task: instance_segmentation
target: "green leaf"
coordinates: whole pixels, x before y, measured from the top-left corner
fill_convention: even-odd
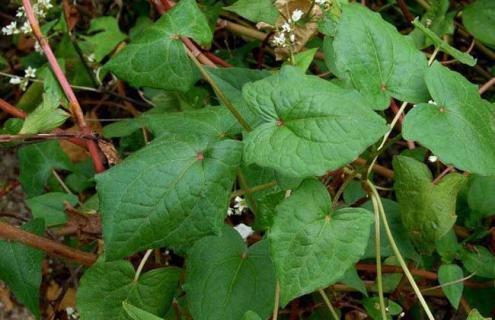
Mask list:
[[[28,114],[19,133],[22,134],[34,134],[38,133],[47,132],[53,129],[58,127],[64,123],[66,119],[70,117],[70,114],[59,108],[59,101],[53,100],[49,95],[45,94],[43,96],[43,102],[32,112]]]
[[[462,15],[464,25],[469,32],[477,39],[491,46],[495,47],[495,35],[493,31],[495,28],[495,2],[491,0],[476,0],[464,8]]]
[[[110,54],[119,43],[126,40],[127,36],[120,31],[117,19],[112,16],[105,16],[92,19],[91,22],[90,27],[87,31],[88,36],[82,36],[83,40],[80,44],[88,55],[93,54],[96,62],[101,62],[106,55]]]
[[[370,297],[372,298],[367,298],[363,300],[363,304],[369,316],[374,320],[383,320],[381,314],[379,301],[379,297]],[[394,301],[385,298],[385,305],[388,310],[387,315],[387,319],[392,320],[392,316],[399,315],[402,311],[402,307]]]
[[[203,236],[220,232],[226,215],[229,197],[235,174],[235,170],[240,161],[242,146],[240,142],[232,140],[212,142],[206,136],[188,135],[168,135],[153,142],[141,150],[133,154],[120,164],[96,177],[98,190],[100,197],[100,207],[103,217],[103,232],[106,248],[105,257],[111,260],[128,255],[140,250],[165,246],[187,246]]]
[[[488,102],[480,98],[478,87],[471,83],[458,73],[450,70],[436,61],[428,70],[425,77],[428,88],[434,100],[435,104],[419,104],[406,115],[402,130],[403,135],[406,140],[416,140],[428,148],[446,164],[451,164],[457,168],[482,175],[495,175],[495,128],[493,124],[495,120],[494,115],[495,108]]]
[[[228,7],[224,7],[225,10],[233,12],[255,23],[264,22],[274,26],[277,20],[280,15],[274,4],[272,0],[259,0],[255,1],[249,0],[239,0]]]
[[[187,294],[190,311],[195,320],[212,319],[210,320],[225,319],[234,320],[241,319],[246,312],[250,310],[256,312],[264,319],[269,315],[273,307],[273,300],[275,292],[275,277],[274,268],[269,255],[269,246],[267,240],[261,240],[248,249],[239,234],[230,227],[225,227],[221,236],[212,236],[206,237],[195,243],[188,253],[188,258],[186,262],[186,281],[184,288]]]
[[[436,249],[437,253],[441,256],[443,263],[450,263],[457,258],[458,253],[462,247],[457,241],[457,238],[454,230],[452,229],[438,240],[436,242]]]
[[[19,179],[23,189],[29,197],[42,194],[45,186],[54,169],[65,170],[72,170],[72,164],[67,156],[61,148],[57,141],[49,141],[46,142],[23,146],[18,151],[18,155],[20,163],[20,174]]]
[[[260,121],[256,114],[249,108],[247,103],[244,98],[242,92],[243,86],[248,83],[260,80],[269,76],[272,73],[265,71],[257,70],[253,70],[245,68],[204,68],[213,79],[217,85],[227,98],[231,101],[242,116],[252,127],[256,126]]]
[[[67,220],[64,210],[64,202],[67,202],[73,206],[78,203],[78,199],[75,195],[71,194],[56,192],[51,192],[35,197],[26,200],[26,203],[31,210],[32,214],[34,218],[40,218],[44,219],[46,226],[52,226],[62,224],[66,222]]]
[[[118,121],[105,126],[103,129],[103,136],[106,138],[112,138],[129,136],[137,130],[141,128],[145,127],[145,121],[140,117],[135,118],[125,119],[124,120]]]
[[[171,11],[164,15],[155,23],[141,32],[117,55],[106,64],[105,68],[113,72],[119,78],[126,81],[134,87],[147,87],[187,91],[199,77],[199,72],[187,55],[184,45],[180,39],[180,36],[190,37],[201,45],[208,45],[212,39],[212,33],[204,16],[197,6],[195,0],[182,0]]]
[[[493,318],[486,318],[481,315],[477,309],[474,309],[470,311],[468,316],[466,320],[490,320]]]
[[[142,309],[136,307],[131,304],[130,304],[125,301],[123,301],[123,307],[126,312],[128,316],[134,320],[162,320],[163,318],[158,317],[153,314],[146,311]]]
[[[435,47],[448,54],[459,61],[470,66],[476,65],[476,60],[468,53],[462,52],[455,48],[451,46],[446,42],[441,39],[436,33],[426,27],[420,22],[418,18],[413,21],[413,25],[431,39]]]
[[[252,311],[247,311],[242,318],[242,320],[262,320],[262,318],[256,313]]]
[[[451,304],[455,309],[458,309],[459,303],[462,296],[463,288],[464,287],[462,279],[464,277],[462,269],[458,265],[454,264],[442,264],[438,271],[438,280],[445,295]],[[459,281],[456,283],[450,283],[455,281]]]
[[[245,85],[243,89],[244,97],[252,109],[264,123],[246,135],[244,160],[249,164],[253,163],[274,169],[285,175],[295,177],[306,177],[323,174],[327,171],[336,169],[353,160],[370,145],[377,141],[387,130],[384,120],[367,107],[355,91],[343,89],[317,77],[305,75],[300,68],[285,66],[280,73],[259,81]]]
[[[427,100],[428,94],[424,81],[424,73],[427,67],[427,63],[424,54],[417,50],[412,40],[400,34],[395,27],[382,19],[380,15],[359,4],[343,5],[343,13],[340,21],[337,26],[336,34],[332,46],[333,50],[326,47],[325,53],[327,61],[334,61],[338,76],[351,82],[355,88],[361,92],[371,104],[370,107],[377,109],[384,109],[388,107],[391,97],[410,102],[421,102]]]
[[[483,216],[491,216],[495,215],[495,176],[485,177],[477,175],[470,176],[470,182],[469,189],[467,195],[467,199],[470,209],[475,211]]]
[[[180,269],[174,268],[160,268],[149,271],[141,275],[137,281],[134,280],[135,272],[131,263],[127,261],[106,262],[100,259],[83,274],[77,294],[76,304],[82,319],[100,320],[117,319],[128,320],[126,313],[123,307],[123,301],[158,316],[163,316],[170,306],[178,285]]]
[[[454,31],[454,19],[456,12],[454,11],[448,12],[450,4],[450,0],[431,0],[429,2],[431,6],[423,16],[421,19],[421,23],[425,25],[439,37],[442,37],[446,35],[452,35]],[[432,40],[416,27],[409,35],[413,38],[418,48],[421,49],[425,48],[433,44]]]
[[[308,179],[287,199],[278,206],[274,222],[269,234],[272,255],[280,285],[280,299],[282,307],[287,305],[292,299],[325,287],[338,281],[351,266],[358,261],[363,254],[366,247],[373,218],[369,211],[361,208],[348,208],[340,209],[334,212],[331,207],[331,199],[324,185],[315,180]]]
[[[313,48],[301,52],[294,55],[294,65],[300,68],[305,71],[309,68],[313,60],[315,55],[318,50],[318,48]]]
[[[221,106],[209,107],[193,111],[159,114],[146,114],[142,116],[155,136],[159,136],[170,133],[181,134],[196,134],[210,137],[215,140],[221,140],[228,136],[232,136],[241,132],[241,128],[237,121],[225,107]]]
[[[486,248],[482,246],[475,246],[474,251],[467,250],[463,250],[463,253],[461,255],[461,259],[463,263],[465,268],[471,273],[475,273],[476,276],[495,279],[495,256]]]
[[[413,241],[414,241],[420,251],[424,253],[430,253],[434,250],[435,241],[443,237],[453,226],[456,220],[455,207],[456,209],[456,198],[461,188],[466,181],[466,177],[457,173],[452,173],[446,176],[435,186],[432,182],[432,177],[431,173],[426,165],[412,158],[401,156],[396,156],[393,160],[393,164],[395,176],[395,181],[394,188],[398,201],[403,223]]]
[[[419,262],[421,258],[415,249],[401,219],[401,215],[398,204],[391,200],[383,198],[382,202],[389,225],[393,236],[402,255],[406,258],[412,259]],[[388,257],[395,256],[395,254],[386,235],[385,229],[383,223],[380,223],[380,233],[381,257]],[[371,228],[369,240],[363,259],[368,259],[375,258],[376,254],[375,249],[375,230],[374,225]],[[373,210],[372,202],[370,200],[361,207],[370,211]]]
[[[43,259],[44,253],[41,251],[17,242],[11,241],[0,240],[0,280],[4,281],[14,294],[17,300],[27,307],[38,319],[40,318],[39,301],[40,297],[39,292],[42,278],[41,265]],[[22,226],[22,230],[39,235],[43,233],[44,229],[43,221],[38,218],[27,223]]]
[[[368,296],[367,290],[364,282],[360,277],[354,265],[347,270],[341,278],[337,281],[357,290],[363,294],[363,295]]]

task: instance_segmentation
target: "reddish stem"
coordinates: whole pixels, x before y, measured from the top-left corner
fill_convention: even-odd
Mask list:
[[[0,109],[1,109],[9,114],[10,114],[18,118],[25,119],[27,116],[27,114],[23,111],[12,105],[6,101],[0,98]]]
[[[82,110],[76,97],[51,48],[47,39],[43,35],[40,28],[31,4],[29,0],[23,0],[23,4],[26,16],[28,19],[34,35],[43,51],[50,65],[52,70],[56,77],[70,104],[71,112],[83,134],[92,134],[91,130],[87,125]],[[95,141],[89,140],[85,143],[87,143],[88,150],[92,158],[96,172],[103,172],[105,169],[102,159],[100,156],[100,151]]]

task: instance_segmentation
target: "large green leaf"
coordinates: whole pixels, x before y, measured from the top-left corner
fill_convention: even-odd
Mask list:
[[[57,169],[72,170],[72,164],[67,156],[61,148],[57,141],[49,141],[46,142],[23,146],[19,149],[18,154],[20,165],[20,175],[19,179],[24,191],[29,196],[33,196],[42,194],[45,186],[49,178],[52,174],[52,170]]]
[[[108,320],[129,319],[123,305],[123,301],[158,316],[163,316],[168,309],[171,303],[178,285],[180,269],[174,268],[161,268],[152,270],[141,275],[137,281],[134,280],[135,271],[131,263],[127,261],[105,262],[101,259],[84,273],[77,294],[77,307],[83,320]]]
[[[495,2],[492,0],[477,0],[465,7],[462,14],[463,22],[466,28],[474,37],[491,46],[495,46],[495,32],[492,31],[495,29]]]
[[[106,259],[120,258],[140,250],[165,246],[176,246],[189,245],[194,241],[206,235],[220,232],[226,215],[229,196],[235,174],[235,170],[240,161],[242,146],[240,142],[232,140],[210,142],[208,137],[196,135],[168,135],[154,142],[132,155],[120,164],[96,177],[98,190],[100,197],[100,209],[103,215],[103,232],[106,248]]]
[[[163,318],[158,317],[155,315],[144,310],[134,306],[124,301],[123,303],[123,307],[126,312],[128,316],[134,320],[163,320]]]
[[[264,319],[269,315],[273,307],[276,282],[274,268],[269,255],[269,246],[267,241],[263,240],[247,248],[239,234],[230,227],[225,227],[221,236],[212,236],[206,237],[195,243],[188,253],[186,280],[184,287],[186,292],[191,313],[195,320],[202,320],[207,319],[216,320],[221,319],[238,320],[242,319],[245,313],[250,310],[255,312]]]
[[[195,0],[182,0],[168,13],[164,15],[156,22],[144,30],[131,41],[128,46],[106,64],[105,68],[113,72],[121,79],[136,87],[145,87],[168,89],[176,89],[184,91],[190,88],[198,78],[199,74],[192,61],[188,57],[180,36],[190,37],[202,45],[208,45],[212,39],[212,33],[204,16],[197,6]]]
[[[313,179],[304,181],[299,188],[294,191],[292,195],[278,206],[274,222],[269,234],[272,255],[280,285],[280,300],[283,307],[295,298],[327,286],[339,280],[344,274],[363,254],[367,244],[373,217],[369,211],[361,208],[348,208],[340,209],[334,212],[331,207],[331,199],[324,185]]]
[[[463,276],[463,270],[458,265],[454,264],[442,264],[438,271],[438,280],[441,286],[442,286],[442,290],[453,307],[457,309],[462,295],[464,285],[462,280]]]
[[[403,156],[395,156],[393,162],[395,177],[395,183],[394,188],[398,201],[403,223],[413,241],[422,252],[431,253],[434,248],[435,242],[444,236],[452,227],[456,220],[456,197],[461,188],[466,181],[466,177],[457,173],[453,173],[446,176],[435,186],[432,182],[432,177],[431,173],[426,165],[414,159]]]
[[[259,0],[255,1],[249,0],[239,0],[233,4],[223,9],[231,11],[255,23],[260,22],[264,22],[269,24],[274,25],[280,15],[272,0]]]
[[[408,140],[416,140],[428,148],[446,164],[451,164],[463,170],[482,175],[495,175],[495,119],[494,115],[495,109],[490,103],[480,98],[477,86],[471,83],[458,73],[450,70],[436,61],[428,70],[425,77],[428,88],[434,100],[434,104],[419,104],[406,115],[402,130],[404,138]]]
[[[412,40],[400,34],[395,27],[382,19],[380,15],[359,4],[343,5],[343,13],[340,21],[337,26],[335,38],[331,44],[327,43],[325,51],[326,60],[335,66],[338,76],[346,79],[370,101],[370,107],[378,109],[384,109],[388,107],[391,97],[410,102],[422,102],[427,100],[428,94],[424,81],[424,73],[427,67],[427,63],[424,54],[417,50]],[[332,41],[329,37],[326,41]]]
[[[377,141],[387,130],[384,120],[369,109],[355,91],[340,88],[327,81],[306,74],[299,68],[286,66],[277,74],[265,79],[245,85],[243,89],[244,97],[254,111],[264,122],[245,136],[245,162],[275,169],[286,175],[296,177],[305,177],[324,174],[327,170],[333,170],[353,160],[370,145]]]
[[[40,317],[39,302],[39,292],[42,278],[41,265],[44,253],[42,251],[32,248],[20,243],[16,242],[0,240],[0,280],[5,282],[12,291],[19,302],[23,304],[38,318]],[[44,225],[42,219],[36,219],[22,226],[23,230],[34,233],[39,235],[43,233],[44,229]]]

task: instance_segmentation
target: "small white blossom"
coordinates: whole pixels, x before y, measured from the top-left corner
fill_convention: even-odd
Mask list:
[[[292,21],[296,22],[300,20],[304,14],[303,10],[297,9],[292,12],[292,16],[291,17]]]
[[[24,16],[25,14],[24,7],[22,6],[18,8],[16,13],[16,17],[20,18]]]
[[[428,161],[432,163],[434,163],[438,161],[438,157],[434,155],[430,155],[428,158]]]
[[[242,223],[238,225],[233,228],[240,234],[243,239],[244,240],[245,240],[254,233],[254,231],[251,227]]]
[[[35,51],[41,54],[43,54],[43,51],[38,41],[35,41],[35,43],[34,47]]]
[[[12,35],[20,33],[20,31],[17,26],[17,22],[16,21],[12,21],[10,24],[2,28],[2,30],[1,30],[4,35]]]
[[[10,84],[16,85],[21,84],[22,80],[20,77],[16,76],[14,77],[12,77],[9,81]]]
[[[290,34],[289,38],[291,43],[295,43],[296,39],[295,34]]]
[[[325,5],[327,2],[327,0],[315,0],[315,3],[318,5]]]
[[[29,34],[32,33],[32,29],[30,23],[27,21],[26,20],[22,26],[21,25],[20,31],[25,34]]]
[[[285,22],[282,26],[282,31],[285,32],[291,32],[292,28],[290,24],[287,22]]]
[[[31,67],[32,66],[28,66],[27,70],[26,68],[25,71],[25,77],[30,78],[36,78],[36,69]]]
[[[401,312],[398,317],[399,319],[404,317],[405,316],[405,312]]]
[[[237,213],[235,209],[229,207],[227,211],[227,215],[229,216],[236,215]]]
[[[437,103],[435,101],[431,100],[429,100],[428,103],[430,104],[437,105]]]
[[[239,214],[243,214],[241,213],[245,210],[244,209],[248,208],[246,201],[246,200],[238,196],[233,200],[235,201],[234,206],[234,207],[238,213]]]
[[[273,38],[272,42],[274,46],[285,47],[286,45],[286,37],[284,33],[277,33]]]
[[[69,316],[73,314],[75,311],[72,307],[67,307],[66,310],[67,315],[69,315]]]
[[[38,0],[38,4],[41,6],[42,6],[47,10],[52,8],[54,6],[51,4],[51,0]]]
[[[94,53],[91,53],[91,54],[87,56],[87,58],[88,62],[93,63],[96,61],[96,58]]]

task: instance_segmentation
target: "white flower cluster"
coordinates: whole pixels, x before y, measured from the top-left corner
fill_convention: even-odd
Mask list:
[[[8,25],[1,29],[2,34],[7,35],[13,35],[21,33],[26,34],[31,34],[32,30],[31,26],[29,22],[26,18],[24,7],[20,6],[17,11],[16,16],[20,21],[13,21]],[[33,10],[37,18],[41,19],[45,18],[48,12],[53,6],[51,3],[51,0],[38,0],[33,6]]]
[[[234,200],[234,204],[233,208],[231,208],[229,207],[227,212],[228,216],[236,215],[240,215],[243,213],[244,209],[248,208],[246,201],[246,200],[238,196],[236,196]]]
[[[19,85],[22,91],[25,91],[29,83],[29,79],[32,78],[36,78],[36,69],[31,67],[32,66],[28,66],[28,67],[25,71],[25,76],[21,78],[22,77],[16,76],[12,77],[9,81],[9,83],[15,85]]]
[[[290,18],[282,25],[281,29],[276,32],[272,39],[272,45],[276,47],[286,47],[295,43],[296,37],[293,32],[295,27],[295,23],[296,23],[303,17],[304,13],[301,9],[295,9],[292,13]]]

